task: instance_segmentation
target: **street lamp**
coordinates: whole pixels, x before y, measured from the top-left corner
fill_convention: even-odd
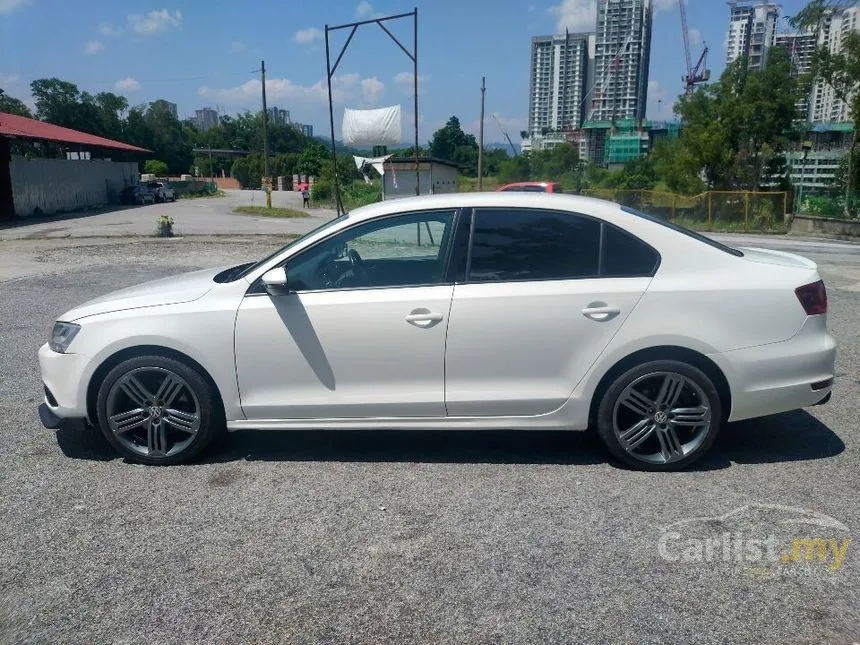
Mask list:
[[[806,165],[809,153],[813,146],[812,142],[809,140],[805,140],[802,144],[803,153],[798,194],[797,202],[795,206],[795,212],[799,213],[802,206],[802,200]]]

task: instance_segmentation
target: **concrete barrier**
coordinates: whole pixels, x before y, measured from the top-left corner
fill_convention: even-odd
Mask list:
[[[853,220],[795,215],[791,224],[791,232],[803,234],[824,235],[843,238],[847,238],[860,240],[860,220]]]

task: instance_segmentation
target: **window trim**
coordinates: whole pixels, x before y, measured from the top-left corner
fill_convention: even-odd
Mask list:
[[[662,264],[662,256],[658,250],[639,237],[624,229],[601,218],[576,211],[529,207],[516,207],[480,206],[471,209],[471,226],[470,230],[467,265],[463,284],[473,284],[480,285],[512,283],[587,280],[628,279],[653,278]],[[547,212],[564,216],[572,216],[596,222],[600,225],[597,275],[575,277],[524,279],[513,279],[493,281],[470,280],[475,224],[478,214],[483,210],[495,210],[502,209],[523,212]],[[657,258],[654,267],[648,275],[625,276],[603,276],[604,262],[605,226],[613,227],[622,233],[631,237],[652,250]]]
[[[435,208],[394,213],[377,218],[358,221],[354,225],[345,227],[331,233],[293,255],[288,256],[268,270],[272,270],[281,267],[294,258],[311,251],[336,236],[345,233],[365,224],[385,221],[394,218],[425,213],[443,213],[454,212],[451,224],[451,234],[447,235],[445,255],[443,262],[442,280],[433,284],[417,284],[378,286],[343,287],[319,289],[310,289],[292,292],[296,294],[315,293],[332,293],[346,291],[357,291],[387,289],[400,289],[426,287],[448,286],[453,284],[449,279],[448,272],[454,236],[457,228],[462,208],[456,207],[452,209],[443,209]],[[263,295],[269,296],[262,284],[262,274],[246,290],[245,297],[250,297]],[[442,242],[440,239],[440,256]]]

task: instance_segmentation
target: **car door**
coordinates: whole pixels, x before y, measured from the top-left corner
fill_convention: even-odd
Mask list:
[[[455,222],[454,210],[407,213],[357,224],[318,243],[285,262],[290,293],[272,297],[257,285],[252,286],[238,310],[235,333],[237,375],[243,409],[248,419],[274,419],[384,417],[444,417],[444,345],[453,284],[445,279],[448,251]]]
[[[521,416],[547,414],[559,408],[620,328],[645,291],[660,261],[657,252],[640,240],[598,219],[562,211],[507,208],[475,209],[465,282],[456,284],[452,300],[446,354],[446,406],[449,416]]]

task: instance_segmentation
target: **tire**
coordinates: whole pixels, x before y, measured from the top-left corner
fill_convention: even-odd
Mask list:
[[[99,388],[97,400],[98,424],[107,441],[124,457],[135,462],[150,465],[170,465],[188,462],[198,455],[227,430],[223,408],[213,388],[198,370],[174,359],[161,356],[140,356],[122,362],[109,372]]]
[[[637,470],[660,471],[679,470],[689,466],[702,457],[709,450],[716,438],[722,422],[722,408],[719,394],[710,378],[698,368],[684,362],[672,360],[658,360],[641,364],[624,372],[608,388],[599,404],[597,419],[597,432],[611,454],[624,464]]]

